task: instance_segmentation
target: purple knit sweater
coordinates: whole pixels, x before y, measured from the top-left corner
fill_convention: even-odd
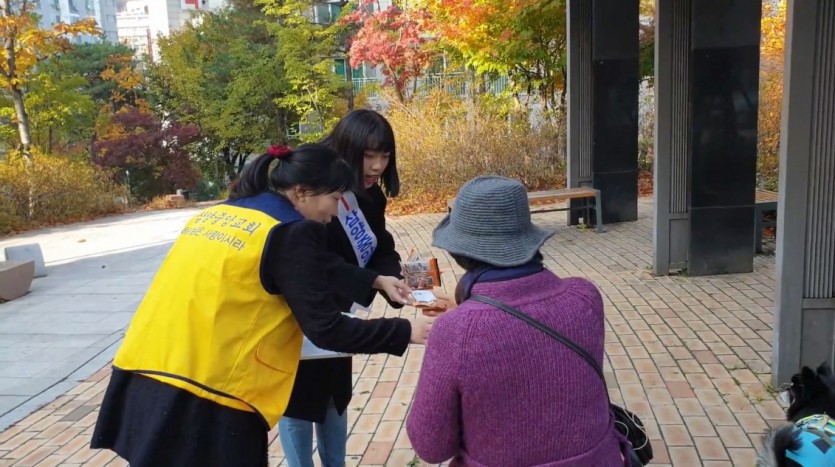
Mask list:
[[[430,335],[412,409],[407,421],[407,433],[418,456],[427,462],[438,463],[453,458],[453,466],[624,466],[621,454],[628,446],[614,428],[610,418],[604,384],[586,361],[565,346],[519,319],[486,304],[469,300],[437,319]],[[581,278],[560,279],[548,270],[526,277],[507,281],[477,284],[471,292],[500,300],[545,323],[587,350],[601,364],[604,348],[604,310],[601,296],[593,283]]]

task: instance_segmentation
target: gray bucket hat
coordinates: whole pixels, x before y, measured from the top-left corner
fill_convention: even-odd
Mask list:
[[[555,230],[541,228],[532,224],[526,189],[520,182],[509,178],[494,176],[484,176],[472,179],[463,185],[456,198],[451,213],[439,223],[433,233],[433,245],[449,252],[499,267],[511,267],[521,265],[530,261],[548,238],[555,234]]]

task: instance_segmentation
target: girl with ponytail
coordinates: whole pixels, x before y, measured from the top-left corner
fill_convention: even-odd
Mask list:
[[[92,447],[113,450],[133,467],[168,466],[267,466],[268,431],[276,425],[288,405],[301,353],[302,333],[320,348],[345,353],[383,353],[402,355],[410,343],[424,344],[432,322],[397,318],[360,320],[345,316],[336,302],[331,288],[356,288],[357,295],[379,290],[404,303],[410,289],[397,277],[368,273],[327,251],[325,226],[337,212],[337,202],[356,185],[352,168],[326,146],[310,144],[293,149],[275,145],[249,165],[231,189],[229,199],[194,216],[179,235],[136,312],[113,364],[113,370],[93,434]]]

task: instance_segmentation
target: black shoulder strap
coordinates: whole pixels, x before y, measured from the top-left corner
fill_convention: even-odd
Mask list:
[[[589,363],[603,381],[605,386],[605,378],[601,368],[589,353],[569,339],[563,336],[551,328],[539,321],[500,301],[487,297],[479,295],[473,295],[469,299],[491,305],[504,311],[524,321],[565,345],[582,357]]]

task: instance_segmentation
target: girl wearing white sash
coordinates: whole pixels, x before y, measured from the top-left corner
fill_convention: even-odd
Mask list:
[[[347,114],[322,142],[333,149],[351,165],[359,182],[357,193],[346,193],[339,205],[339,215],[327,226],[329,249],[343,257],[348,262],[363,267],[363,272],[349,277],[334,276],[333,290],[345,312],[360,306],[370,306],[377,292],[370,286],[378,275],[399,277],[401,273],[400,256],[395,250],[393,237],[385,228],[385,213],[387,198],[397,196],[399,189],[394,136],[391,126],[379,113],[369,110],[356,110]],[[347,407],[352,397],[352,357],[338,357],[301,361],[288,408],[279,424],[279,435],[289,467],[313,467],[313,431],[315,426],[319,456],[323,467],[341,467],[345,465],[347,434]],[[389,305],[400,309],[402,304],[389,300]]]

